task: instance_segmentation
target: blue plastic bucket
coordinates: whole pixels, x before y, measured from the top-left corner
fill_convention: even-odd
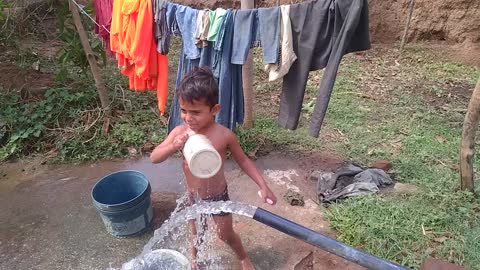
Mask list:
[[[135,234],[143,231],[148,228],[153,218],[153,212],[150,199],[151,189],[149,181],[144,174],[138,171],[130,170],[126,170],[113,173],[104,177],[95,184],[91,194],[94,205],[101,217],[108,232],[115,236],[126,236]]]

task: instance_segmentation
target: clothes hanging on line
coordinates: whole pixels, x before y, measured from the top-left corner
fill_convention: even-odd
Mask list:
[[[182,46],[176,81],[177,89],[183,77],[195,67],[210,67],[219,85],[219,103],[222,107],[216,116],[216,121],[228,128],[234,130],[237,124],[243,122],[244,109],[243,106],[243,96],[241,70],[241,65],[235,65],[230,62],[233,45],[233,23],[236,11],[227,10],[217,32],[217,42],[211,43],[206,47],[193,49],[194,35],[190,34],[195,31],[195,24],[190,23],[200,16],[198,10],[171,3],[167,3],[167,18],[173,15],[168,12],[176,10],[175,17],[179,32],[182,38]],[[177,126],[183,123],[180,113],[180,108],[177,96],[175,90],[168,126],[168,133]],[[185,51],[196,54],[198,49],[198,57],[194,58]],[[169,7],[169,5],[176,5],[176,8]]]
[[[280,40],[280,50],[278,62],[274,64],[269,64],[265,65],[265,70],[269,75],[269,81],[273,81],[283,77],[283,76],[287,74],[291,66],[295,61],[297,57],[294,51],[293,46],[292,32],[290,20],[290,5],[280,5],[281,15]]]
[[[167,0],[153,0],[154,30],[154,37],[157,44],[157,51],[164,55],[168,54],[169,47],[165,47],[165,44],[170,43],[170,37],[168,28],[168,24],[166,22],[167,18],[166,17],[166,6]]]
[[[207,38],[208,41],[215,42],[217,41],[218,33],[220,28],[223,23],[226,12],[226,10],[222,8],[217,8],[216,10],[212,11],[209,12],[210,25],[208,33]]]
[[[163,5],[158,5],[154,6],[154,16],[160,18],[157,20],[155,20],[154,32],[155,38],[158,44],[157,51],[164,55],[167,55],[169,51],[170,41],[171,35],[175,33],[179,33],[178,26],[175,16],[176,12],[177,5],[167,4],[167,1],[161,0],[155,0],[158,1],[163,1],[166,3]]]
[[[180,5],[178,4],[168,3],[168,5],[176,5],[175,12],[175,17],[176,23],[178,27],[178,31],[181,35],[182,39],[182,49],[184,54],[186,55],[187,59],[198,59],[200,56],[200,49],[195,44],[195,39],[196,23],[199,10],[194,9],[187,6]]]
[[[195,37],[195,45],[200,48],[203,48],[209,45],[207,39],[210,23],[210,17],[209,15],[210,11],[208,10],[200,10],[197,16],[196,24]]]
[[[368,0],[319,0],[290,5],[290,16],[293,39],[293,48],[298,58],[292,65],[289,71],[283,78],[283,82],[278,122],[280,126],[289,129],[296,129],[301,111],[309,71],[325,69],[317,95],[317,102],[315,106],[309,132],[311,136],[318,137],[327,109],[340,62],[344,54],[352,52],[370,49],[370,42],[368,28]]]
[[[244,10],[238,10],[234,22],[234,33],[233,52],[231,62],[234,64],[245,64],[250,48],[261,46],[263,51],[263,60],[265,64],[277,64],[279,48],[280,30],[280,7],[275,7],[273,8],[264,8]]]
[[[139,91],[150,90],[156,90],[157,94],[158,106],[159,110],[163,115],[165,108],[168,90],[168,60],[166,56],[157,52],[157,45],[153,35],[154,31],[153,28],[154,18],[153,13],[152,0],[115,0],[113,4],[112,19],[110,31],[110,44],[111,50],[115,53],[121,73],[129,78],[129,88]]]
[[[245,63],[250,47],[261,46],[263,51],[263,61],[270,80],[283,77],[283,82],[278,122],[281,127],[296,130],[301,110],[309,71],[326,68],[321,81],[310,129],[311,136],[318,136],[326,112],[340,62],[344,54],[369,49],[370,45],[368,29],[368,0],[318,0],[280,7],[232,11],[219,10],[205,10],[199,18],[199,11],[182,5],[171,3],[161,0],[136,0],[116,0],[113,4],[112,29],[110,36],[110,44],[124,75],[129,76],[130,87],[137,90],[157,88],[160,109],[163,113],[166,99],[168,61],[165,56],[168,52],[171,34],[178,34],[182,36],[182,52],[179,69],[177,80],[194,66],[210,65],[219,83],[221,106],[230,110],[225,114],[216,117],[232,129],[243,120],[243,107],[238,109],[238,104],[243,104],[243,95],[241,83],[241,64]],[[235,79],[226,84],[223,78],[239,78],[240,83]],[[225,105],[227,96],[233,99],[241,96],[241,100],[228,100],[229,105]],[[227,42],[231,47],[227,52],[224,48]],[[173,117],[171,122],[173,127],[178,118]],[[197,47],[195,43],[200,44],[202,48]]]
[[[104,41],[106,54],[113,57],[115,54],[111,51],[110,46],[110,34],[109,30],[111,25],[112,15],[113,4],[113,0],[94,0],[95,18],[96,23],[94,27],[94,32]]]

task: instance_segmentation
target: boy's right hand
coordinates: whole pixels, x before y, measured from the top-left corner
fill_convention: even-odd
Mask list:
[[[183,134],[178,136],[174,138],[174,140],[172,144],[175,150],[182,150],[184,146],[184,145],[187,140],[189,136],[188,132]]]

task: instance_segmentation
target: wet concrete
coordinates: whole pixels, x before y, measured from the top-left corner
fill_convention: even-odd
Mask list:
[[[0,248],[0,269],[105,269],[110,266],[119,267],[124,262],[140,253],[144,245],[152,235],[152,230],[138,237],[116,238],[108,234],[91,201],[90,193],[94,183],[107,174],[124,169],[136,169],[146,174],[152,186],[152,202],[155,214],[154,228],[158,228],[175,207],[175,200],[184,189],[180,159],[170,159],[161,164],[153,165],[148,159],[124,161],[106,161],[79,165],[59,166],[43,165],[39,162],[24,162],[0,165]],[[308,182],[308,174],[314,164],[316,169],[335,165],[312,163],[307,164],[300,159],[279,154],[274,154],[258,160],[257,165],[264,173],[272,189],[280,200],[276,206],[264,205],[258,198],[256,185],[231,162],[226,165],[231,199],[259,206],[315,230],[327,233],[331,233],[319,207],[312,201],[314,192],[312,184]],[[259,269],[360,269],[354,265],[259,223],[251,219],[235,216],[235,228],[241,236],[248,252]],[[289,188],[297,190],[305,196],[305,207],[290,206],[282,198]],[[222,243],[218,241],[218,247],[226,253],[228,263],[222,269],[238,269],[235,259],[230,250]],[[299,263],[311,257],[312,264],[306,263],[304,268]]]
[[[161,222],[175,206],[175,195],[184,189],[181,180],[180,163],[175,160],[170,160],[154,167],[148,159],[134,161],[112,161],[73,166],[49,166],[37,164],[4,164],[0,170],[0,239],[0,269],[104,269],[109,266],[109,262],[117,265],[138,253],[149,238],[148,234],[139,237],[127,239],[118,239],[107,234],[99,217],[91,201],[90,193],[93,186],[102,176],[123,169],[136,169],[145,173],[150,180],[155,200],[157,222]],[[161,197],[157,192],[162,191]]]

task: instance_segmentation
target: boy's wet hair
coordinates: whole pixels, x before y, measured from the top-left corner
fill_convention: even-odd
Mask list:
[[[205,67],[195,68],[184,76],[177,91],[177,95],[187,102],[193,103],[193,101],[203,101],[211,107],[215,106],[218,102],[219,91],[217,82],[216,82],[210,69]]]

